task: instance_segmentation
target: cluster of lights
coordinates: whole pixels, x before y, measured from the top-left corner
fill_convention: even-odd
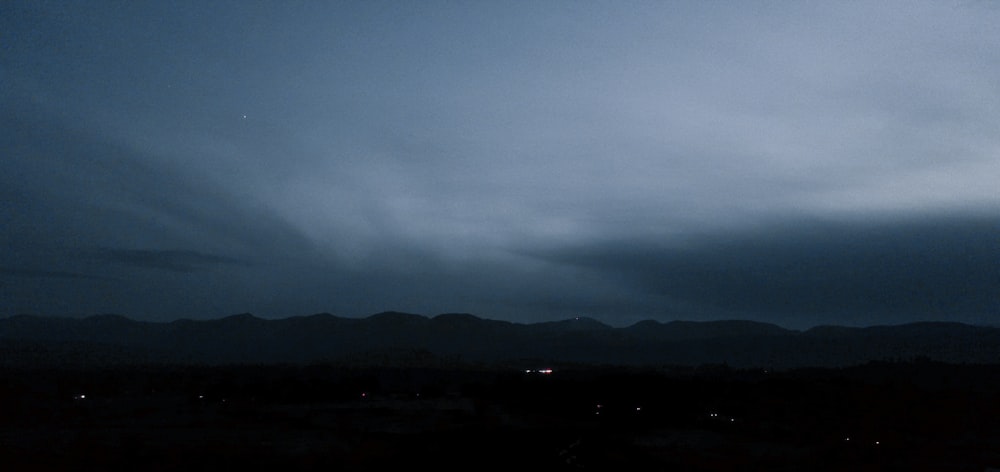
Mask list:
[[[524,371],[526,372],[524,373],[536,373],[541,374],[548,375],[553,373],[553,369],[538,369],[536,370],[528,369]]]

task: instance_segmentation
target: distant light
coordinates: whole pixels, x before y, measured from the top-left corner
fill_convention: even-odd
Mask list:
[[[875,445],[879,445],[880,443],[879,441],[875,441]]]
[[[539,369],[535,370],[529,369],[525,369],[525,373],[531,374],[530,373],[546,374],[551,374],[553,373],[553,369]]]
[[[361,393],[361,397],[364,398],[368,397],[366,392],[362,392],[364,393]]]
[[[850,437],[846,437],[848,438],[845,438],[845,441],[850,441]]]
[[[204,397],[204,395],[199,395],[198,397],[199,399],[203,399]]]
[[[73,398],[77,400],[81,400],[86,399],[86,395],[82,394],[78,394],[80,395],[75,395]]]
[[[641,411],[641,407],[636,407],[635,411],[636,410],[637,411]]]
[[[735,420],[732,418],[730,418],[730,422],[734,422]]]

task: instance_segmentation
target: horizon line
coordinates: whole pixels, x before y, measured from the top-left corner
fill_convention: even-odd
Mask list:
[[[732,322],[747,322],[775,326],[790,332],[803,332],[818,328],[833,327],[859,329],[901,326],[920,324],[954,324],[977,327],[998,328],[996,324],[980,324],[958,321],[934,320],[918,320],[896,323],[881,323],[866,325],[832,324],[818,324],[799,329],[788,327],[778,323],[747,318],[729,318],[704,320],[682,319],[674,319],[663,321],[651,318],[643,319],[627,325],[613,325],[590,316],[581,316],[533,322],[522,322],[496,318],[490,318],[466,312],[443,312],[432,315],[392,310],[387,310],[366,315],[356,316],[338,315],[328,312],[319,312],[303,315],[295,315],[272,317],[262,317],[249,312],[236,313],[212,318],[197,318],[179,317],[168,320],[144,320],[120,313],[104,313],[69,315],[22,313],[0,315],[0,320],[22,317],[79,320],[86,320],[102,317],[119,317],[133,322],[159,324],[168,324],[180,321],[202,322],[221,321],[229,318],[250,316],[255,319],[265,321],[277,321],[318,316],[328,316],[341,319],[362,320],[369,319],[380,315],[395,314],[419,317],[429,320],[444,316],[453,315],[471,316],[479,320],[500,322],[528,326],[550,323],[556,323],[587,320],[596,322],[611,329],[631,328],[642,323],[653,322],[663,325],[674,323],[694,323],[698,324]]]

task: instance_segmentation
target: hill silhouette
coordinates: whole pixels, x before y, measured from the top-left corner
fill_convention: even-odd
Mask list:
[[[19,315],[0,319],[0,348],[4,364],[145,363],[244,364],[277,363],[360,362],[369,359],[387,363],[410,362],[415,355],[426,362],[503,363],[535,362],[646,366],[720,364],[736,367],[782,368],[847,366],[875,360],[908,360],[917,358],[956,363],[991,363],[1000,357],[1000,328],[951,323],[915,323],[892,326],[855,327],[821,326],[803,331],[785,329],[777,325],[744,320],[698,322],[688,321],[657,322],[649,319],[620,329],[588,318],[526,324],[480,318],[470,314],[449,313],[431,317],[401,312],[384,312],[364,318],[344,318],[325,313],[279,319],[263,319],[247,313],[211,320],[181,319],[166,323],[138,321],[119,315],[99,315],[81,319]]]

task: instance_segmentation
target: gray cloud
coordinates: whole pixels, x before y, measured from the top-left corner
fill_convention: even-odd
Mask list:
[[[316,311],[475,311],[524,321],[579,313],[608,319],[743,316],[825,320],[982,316],[991,308],[989,267],[961,255],[991,256],[993,249],[974,223],[1000,214],[999,174],[1000,10],[969,2],[823,3],[789,5],[636,3],[629,7],[570,2],[474,4],[267,4],[174,2],[169,5],[13,1],[0,4],[5,53],[0,59],[0,245],[0,266],[117,278],[110,288],[83,279],[12,276],[0,299],[0,311],[67,309],[169,316],[213,316],[246,311],[274,315]],[[981,220],[926,216],[982,214]],[[937,233],[933,221],[955,231]]]

